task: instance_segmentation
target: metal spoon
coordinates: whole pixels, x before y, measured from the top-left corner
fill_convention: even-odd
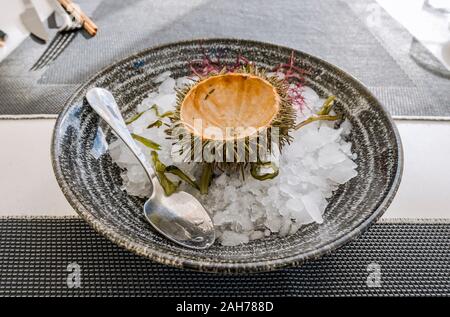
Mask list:
[[[87,92],[86,97],[90,105],[93,109],[114,131],[124,142],[142,165],[148,176],[151,181],[152,187],[152,192],[150,197],[144,205],[144,213],[147,219],[156,230],[169,239],[183,246],[195,249],[205,249],[212,245],[215,239],[215,232],[211,217],[197,199],[188,193],[181,191],[176,192],[169,196],[166,196],[155,174],[153,168],[132,137],[126,125],[112,94],[108,90],[100,88],[92,88]]]

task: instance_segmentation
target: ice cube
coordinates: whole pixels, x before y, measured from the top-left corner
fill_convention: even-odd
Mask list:
[[[158,91],[159,91],[160,94],[170,94],[174,93],[175,83],[176,83],[174,79],[170,77],[169,77],[163,81],[159,87]]]
[[[251,233],[249,239],[251,240],[255,240],[260,239],[264,237],[264,232],[262,231],[255,231]]]
[[[297,191],[294,186],[292,186],[287,183],[281,183],[280,188],[280,192],[283,196],[288,197],[295,197],[297,193]]]
[[[301,196],[301,199],[305,208],[305,209],[314,221],[320,224],[323,223],[322,213],[319,208],[320,202],[313,196],[309,194]]]
[[[267,218],[264,223],[267,228],[272,232],[277,232],[280,230],[282,223],[282,217],[273,215],[274,214],[269,214]]]
[[[156,104],[159,108],[161,112],[171,111],[174,110],[176,103],[176,94],[170,93],[168,94],[162,94],[154,98],[154,104]]]
[[[223,232],[222,236],[220,237],[222,245],[227,246],[236,246],[240,244],[248,243],[249,241],[249,236],[243,233],[239,233],[227,230]]]
[[[291,220],[290,219],[285,217],[284,219],[283,217],[283,221],[279,231],[279,235],[283,237],[288,235],[290,230],[291,222]]]
[[[167,78],[171,76],[171,71],[166,71],[160,74],[152,80],[154,81],[152,82],[159,83],[160,83],[167,79]]]
[[[286,208],[290,211],[296,211],[301,210],[303,209],[303,205],[299,197],[289,199],[286,203]]]
[[[175,83],[176,88],[182,88],[195,82],[196,81],[187,76],[183,77],[181,77],[177,79],[176,80],[176,85]]]
[[[355,170],[357,166],[354,162],[349,159],[347,159],[342,162],[336,165],[332,168],[330,170],[328,174],[328,178],[339,184],[343,184],[345,183],[352,178],[356,176],[357,176],[357,171]]]
[[[308,107],[313,107],[318,103],[316,102],[320,99],[317,93],[311,88],[307,86],[304,86],[302,90],[302,95],[304,99],[305,103]]]
[[[340,150],[340,146],[336,143],[329,143],[319,150],[318,155],[318,163],[321,167],[326,168],[339,163],[347,159],[347,156]]]

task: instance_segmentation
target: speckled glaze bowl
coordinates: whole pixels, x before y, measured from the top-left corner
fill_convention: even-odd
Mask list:
[[[358,176],[341,186],[334,194],[324,215],[324,223],[305,226],[293,235],[285,237],[274,236],[235,247],[224,247],[217,244],[206,250],[191,250],[172,243],[153,230],[142,213],[143,200],[128,195],[121,188],[120,169],[111,162],[111,157],[106,153],[96,160],[90,153],[99,125],[103,130],[107,139],[111,139],[111,131],[100,121],[87,104],[84,97],[88,89],[95,86],[108,88],[114,95],[125,117],[130,117],[138,105],[155,86],[151,79],[162,72],[169,70],[177,77],[187,75],[190,61],[202,58],[204,52],[220,55],[231,63],[239,53],[253,61],[259,66],[268,68],[288,60],[293,49],[269,44],[244,40],[222,39],[210,39],[175,43],[149,49],[117,62],[96,74],[69,99],[57,121],[53,135],[52,156],[54,171],[61,189],[75,210],[97,231],[124,248],[155,261],[174,266],[211,272],[247,272],[266,271],[299,264],[317,258],[334,250],[358,236],[382,215],[394,197],[400,182],[403,163],[401,141],[391,118],[384,108],[360,82],[340,69],[320,59],[298,51],[294,51],[298,65],[312,72],[306,78],[307,84],[323,97],[333,95],[337,96],[336,109],[349,118],[354,127],[351,134],[352,150],[357,153]]]

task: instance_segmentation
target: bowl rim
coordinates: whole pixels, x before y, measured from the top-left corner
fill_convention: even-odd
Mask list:
[[[199,38],[189,40],[172,42],[150,47],[132,54],[124,58],[118,59],[94,74],[81,84],[66,102],[56,121],[52,135],[51,150],[52,165],[56,179],[64,195],[72,207],[94,230],[123,248],[160,263],[176,267],[206,272],[227,273],[246,273],[270,271],[282,268],[299,265],[311,260],[314,260],[335,250],[359,236],[367,230],[371,224],[381,217],[392,201],[400,185],[404,166],[404,156],[402,142],[397,128],[391,116],[384,106],[361,81],[341,68],[326,61],[321,58],[302,51],[285,46],[261,41],[233,38]],[[92,216],[88,209],[79,201],[69,185],[64,179],[56,150],[58,142],[61,123],[72,105],[74,100],[79,97],[80,93],[94,81],[118,65],[138,57],[151,51],[164,49],[170,47],[184,45],[197,45],[203,43],[213,43],[219,42],[237,45],[243,43],[261,46],[269,46],[273,49],[290,50],[307,57],[335,70],[337,74],[353,82],[368,98],[377,103],[392,129],[397,146],[397,153],[398,159],[394,179],[390,188],[384,198],[370,216],[358,223],[352,230],[328,243],[306,253],[301,253],[272,260],[233,263],[229,262],[220,263],[201,260],[192,260],[166,254],[149,246],[145,246],[119,234],[112,229],[102,224],[96,217]]]

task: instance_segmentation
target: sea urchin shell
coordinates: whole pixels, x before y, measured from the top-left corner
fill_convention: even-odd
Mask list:
[[[269,133],[277,128],[277,139],[270,142],[278,141],[280,150],[285,143],[290,141],[289,131],[295,127],[295,111],[287,95],[287,84],[275,77],[267,75],[252,65],[247,65],[241,69],[230,72],[225,71],[202,78],[193,84],[178,92],[177,99],[177,107],[173,117],[173,125],[170,131],[180,128],[193,139],[201,140],[202,149],[213,147],[220,150],[234,148],[236,153],[236,141],[248,142],[249,139],[264,135],[270,139]],[[247,151],[244,155],[239,155],[239,159],[234,162],[249,163],[249,156]],[[233,165],[228,163],[214,162],[227,169]],[[179,130],[174,137],[175,142],[179,142]],[[191,142],[187,141],[180,147],[190,146]],[[249,150],[246,145],[245,151]]]

